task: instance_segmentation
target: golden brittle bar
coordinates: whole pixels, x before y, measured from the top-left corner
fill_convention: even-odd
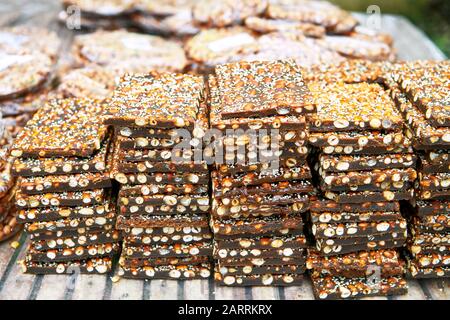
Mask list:
[[[32,158],[47,157],[89,157],[100,148],[103,141],[106,137],[107,133],[107,127],[101,124],[101,117],[104,111],[103,105],[90,100],[82,100],[66,99],[64,100],[53,100],[42,107],[27,124],[23,131],[18,135],[11,152],[14,157],[28,157]]]

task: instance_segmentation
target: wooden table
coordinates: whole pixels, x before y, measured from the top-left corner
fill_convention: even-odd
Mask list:
[[[13,249],[10,245],[10,241],[0,245],[0,299],[165,299],[287,299],[292,300],[313,299],[311,284],[307,278],[302,286],[283,288],[270,287],[240,288],[231,288],[216,286],[212,280],[174,281],[157,280],[147,281],[122,279],[114,284],[111,276],[87,275],[70,276],[58,275],[35,276],[23,274],[17,264],[18,260],[23,259],[27,243],[26,234],[21,234],[16,239],[19,243],[19,248]],[[57,0],[35,0],[31,2],[27,0],[19,0],[12,3],[0,3],[0,26],[25,24],[44,26],[57,31],[67,44],[70,44],[72,33],[58,26],[55,18],[59,9]],[[394,37],[399,59],[405,60],[426,59],[446,59],[445,55],[419,30],[406,19],[399,16],[383,15],[380,26]],[[407,295],[379,299],[390,299],[394,300],[411,299],[450,299],[450,280],[411,280],[409,284],[409,291]],[[354,14],[364,23],[367,16],[361,14]]]

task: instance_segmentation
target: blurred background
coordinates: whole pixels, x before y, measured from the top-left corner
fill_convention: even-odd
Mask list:
[[[426,33],[440,48],[449,58],[450,54],[450,0],[330,0],[348,10],[365,12],[370,5],[378,5],[381,9],[381,13],[386,13],[399,14],[405,16]]]

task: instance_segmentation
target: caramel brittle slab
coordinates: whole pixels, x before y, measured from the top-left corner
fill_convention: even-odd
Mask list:
[[[339,29],[342,33],[345,29],[352,30],[357,25],[357,21],[346,12],[335,5],[328,2],[305,1],[287,0],[279,1],[270,2],[267,9],[267,14],[270,18],[277,19],[290,20],[314,23],[331,29],[336,28],[340,25]],[[342,27],[347,24],[347,29]]]
[[[320,200],[316,200],[311,202],[310,209],[313,212],[344,212],[361,213],[373,211],[385,211],[383,212],[395,211],[396,212],[400,210],[400,206],[399,202],[382,202],[384,201],[376,202],[367,202],[359,204],[344,204],[336,202],[329,200],[322,199]]]
[[[160,194],[176,195],[189,194],[204,194],[208,192],[208,185],[179,184],[181,185],[167,184],[145,184],[135,186],[125,185],[120,189],[119,194],[119,198],[123,197],[134,196],[144,196]]]
[[[324,239],[332,237],[356,237],[381,234],[387,232],[387,231],[401,233],[405,231],[407,227],[406,219],[400,218],[397,220],[387,221],[365,222],[333,223],[335,222],[325,223],[313,223],[312,230],[313,235],[317,238],[322,238]]]
[[[106,244],[102,244],[86,246],[80,246],[76,248],[55,249],[40,251],[36,250],[33,246],[29,246],[26,259],[31,261],[48,263],[53,262],[60,262],[76,260],[82,260],[92,258],[111,257],[116,254],[120,251],[120,245],[117,243],[108,243]]]
[[[308,165],[302,165],[304,166],[289,168],[281,167],[277,169],[272,169],[260,172],[255,172],[241,173],[233,175],[224,175],[217,171],[212,171],[213,187],[214,190],[223,190],[224,192],[230,189],[230,188],[246,186],[259,185],[265,183],[273,183],[286,181],[311,179],[311,171]]]
[[[366,171],[370,171],[376,169],[404,169],[414,167],[418,157],[414,154],[396,154],[374,155],[327,155],[321,154],[319,158],[320,167],[323,171],[330,172]]]
[[[306,121],[304,116],[298,115],[284,115],[256,117],[257,118],[248,117],[222,118],[222,103],[218,80],[214,76],[210,76],[208,80],[210,101],[210,119],[211,127],[221,130],[230,129],[241,129],[246,130],[250,129],[254,130],[263,129],[272,129],[295,130],[304,130],[306,127]]]
[[[310,37],[319,38],[323,37],[326,33],[326,29],[322,26],[311,23],[294,21],[290,20],[274,19],[270,19],[254,16],[245,19],[245,26],[250,29],[260,33],[281,32],[288,31],[292,31],[299,32],[304,35]]]
[[[445,149],[450,145],[450,131],[448,128],[438,127],[434,127],[427,121],[422,113],[407,99],[406,95],[400,92],[398,88],[393,88],[391,94],[393,95],[399,109],[402,113],[406,120],[409,130],[406,132],[408,137],[413,140],[415,148],[424,150]]]
[[[110,177],[108,173],[83,173],[85,174],[65,175],[60,175],[40,177],[23,177],[19,178],[18,182],[21,193],[31,195],[45,193],[68,192],[88,190],[95,189],[108,188],[112,186]]]
[[[95,64],[105,66],[111,69],[122,70],[121,74],[130,73],[137,73],[143,70],[150,70],[179,72],[183,70],[187,63],[184,51],[180,44],[174,41],[157,36],[135,33],[123,30],[110,31],[100,30],[92,33],[75,36],[73,47],[74,55],[78,64],[84,65]]]
[[[211,218],[211,226],[215,235],[234,236],[234,238],[247,234],[263,235],[267,232],[273,232],[288,229],[303,230],[303,221],[300,215],[291,215],[293,216],[279,217],[275,216],[267,217],[261,217],[249,219],[230,220],[220,220],[216,218]]]
[[[428,121],[435,127],[446,127],[450,126],[450,106],[449,102],[450,96],[448,91],[448,87],[450,83],[450,64],[447,62],[431,63],[418,68],[413,68],[408,65],[402,65],[407,69],[402,71],[398,80],[401,85],[402,89],[408,96],[410,100],[423,114]]]
[[[375,169],[371,171],[354,171],[334,173],[329,173],[319,169],[320,181],[322,190],[335,190],[341,187],[347,187],[355,191],[359,189],[358,187],[370,186],[381,189],[381,190],[392,186],[395,189],[401,189],[406,186],[408,186],[408,182],[412,183],[416,180],[417,176],[416,170],[412,168],[408,168],[406,169],[389,169],[385,170]]]
[[[311,212],[310,215],[311,221],[314,223],[339,223],[362,222],[366,222],[389,221],[401,219],[401,215],[399,211],[397,212],[394,211],[390,212],[389,211],[383,212],[372,212],[368,211],[368,212]]]
[[[138,228],[144,229],[149,228],[166,230],[163,228],[171,228],[175,231],[175,228],[182,228],[186,227],[193,228],[208,228],[208,216],[204,215],[177,215],[167,216],[145,215],[135,215],[130,217],[118,216],[117,219],[117,223],[116,227],[119,229]]]
[[[243,257],[248,258],[277,258],[284,257],[301,258],[305,256],[306,249],[302,248],[289,248],[279,249],[275,248],[265,249],[250,249],[252,250],[244,249],[225,249],[227,248],[217,249],[216,243],[214,243],[213,258],[218,259],[222,259],[239,258]]]
[[[200,121],[201,107],[201,103],[204,87],[203,79],[198,76],[183,74],[174,74],[152,72],[146,75],[130,75],[124,76],[115,91],[106,109],[105,123],[116,126],[150,127],[167,128],[172,128],[193,127],[196,122]]]
[[[403,119],[401,115],[397,110],[394,102],[386,91],[379,84],[359,83],[354,83],[350,84],[337,82],[332,84],[316,83],[310,83],[309,86],[313,95],[314,102],[317,106],[317,113],[312,115],[308,115],[311,132],[358,131],[376,130],[393,131],[403,128]]]
[[[63,0],[62,3],[65,9],[69,8],[71,6],[76,6],[82,12],[88,16],[93,16],[97,18],[112,18],[124,15],[131,12],[135,11],[135,1],[127,1],[115,0],[111,1],[97,0],[90,1],[80,0]]]
[[[319,273],[337,276],[363,277],[370,276],[372,272],[375,272],[374,268],[379,268],[381,276],[401,276],[403,273],[404,263],[398,251],[394,250],[380,250],[356,252],[338,256],[324,257],[314,250],[309,250],[306,265],[308,269]]]
[[[108,200],[104,202],[104,203],[90,207],[57,207],[45,208],[25,209],[19,210],[17,219],[21,222],[41,222],[58,220],[66,218],[70,219],[92,217],[101,217],[108,216],[115,206],[111,204],[112,203]]]
[[[219,262],[217,268],[222,276],[238,276],[261,275],[265,275],[270,274],[274,275],[297,274],[301,274],[305,273],[306,269],[303,265],[287,264],[288,265],[274,266],[270,265],[254,266],[249,265],[245,266],[231,266],[225,265]]]
[[[84,158],[76,157],[54,157],[46,158],[42,157],[32,158],[16,158],[12,170],[12,174],[16,176],[27,177],[58,175],[66,175],[88,173],[99,173],[104,172],[108,168],[107,164],[108,156],[111,152],[110,147],[110,139],[105,139],[102,143],[100,148],[89,157]]]
[[[328,132],[324,133],[314,132],[309,135],[309,142],[314,146],[324,148],[333,148],[334,152],[339,148],[343,149],[338,153],[347,153],[349,154],[360,148],[364,149],[368,151],[373,150],[385,150],[388,152],[397,148],[406,147],[410,145],[409,139],[404,135],[402,131],[392,132],[386,133],[378,131],[373,131],[369,132]],[[347,146],[348,151],[344,150]],[[329,154],[333,152],[325,152]]]
[[[26,195],[18,191],[16,194],[16,205],[20,208],[29,208],[52,207],[70,207],[85,206],[99,204],[103,202],[107,193],[104,189],[97,189],[93,190],[72,192],[50,193],[35,195]]]
[[[372,61],[380,61],[393,60],[392,57],[395,57],[393,49],[387,44],[374,38],[368,38],[343,35],[328,35],[318,40],[320,43],[326,47],[337,52],[346,57],[358,59],[364,59]]]
[[[228,28],[215,28],[203,30],[186,42],[185,49],[188,57],[201,64],[211,67],[228,62],[240,60],[239,58],[243,55],[251,53],[257,50],[258,46],[257,39],[248,29],[240,26],[236,26]]]
[[[304,282],[304,278],[302,274],[291,273],[287,274],[266,274],[234,275],[226,274],[228,275],[222,275],[216,265],[216,270],[214,274],[215,282],[221,285],[230,286],[238,286],[236,287],[245,286],[296,286],[300,285]]]
[[[305,111],[314,113],[315,109],[310,100],[310,95],[309,90],[302,77],[300,68],[291,60],[280,60],[282,61],[262,62],[240,62],[221,65],[217,66],[215,71],[221,103],[220,110],[214,110],[217,115],[224,119],[271,116],[293,114],[301,114]]]
[[[101,124],[101,115],[104,110],[103,105],[97,102],[90,100],[83,100],[65,99],[63,100],[52,100],[41,108],[27,124],[24,129],[20,132],[11,149],[11,154],[16,157],[28,157],[32,158],[49,157],[88,157],[98,150],[107,133],[107,127]]]
[[[257,16],[263,13],[267,6],[268,2],[267,0],[227,0],[218,2],[214,0],[203,0],[205,1],[196,2],[192,10],[192,14],[194,22],[201,25],[211,27],[223,27],[242,24],[245,18],[252,16]]]
[[[350,192],[336,192],[328,191],[324,193],[325,198],[335,201],[339,203],[350,203],[357,204],[355,203],[375,202],[392,201],[409,200],[413,198],[414,192],[414,188],[409,190],[393,191],[388,190],[382,191],[372,191]]]
[[[203,264],[189,265],[177,265],[143,266],[135,267],[121,266],[118,272],[119,276],[131,279],[141,279],[150,280],[154,279],[177,280],[183,280],[206,279],[210,278],[211,275],[212,265],[208,263],[201,263]]]
[[[357,278],[347,278],[341,277],[316,275],[312,277],[314,295],[319,299],[348,299],[364,297],[402,295],[406,294],[408,290],[407,282],[402,276],[395,276],[381,279],[378,283],[373,284],[369,282],[367,277]]]
[[[124,242],[123,247],[123,252],[126,257],[133,258],[145,258],[150,257],[154,258],[173,257],[179,257],[202,256],[208,256],[212,255],[213,250],[213,246],[211,241],[207,241],[203,242],[186,244],[161,244],[138,246],[132,246]]]
[[[112,270],[112,260],[109,258],[94,258],[90,259],[64,262],[40,262],[32,261],[28,259],[21,261],[21,265],[23,273],[36,274],[72,274],[75,269],[80,271],[81,274],[103,274],[107,273]]]
[[[122,238],[119,231],[116,230],[108,232],[97,232],[85,235],[81,235],[72,237],[59,237],[55,239],[49,239],[43,240],[33,241],[31,245],[36,251],[40,251],[56,249],[61,249],[72,248],[80,246],[90,246],[94,245],[111,243],[115,242],[119,242]]]
[[[12,52],[10,53],[2,51],[0,54],[0,100],[13,99],[25,94],[36,91],[42,87],[51,76],[54,61],[46,54],[38,52],[24,52],[20,51],[16,53]]]
[[[422,216],[440,214],[449,214],[450,212],[450,201],[446,200],[447,201],[423,201],[419,200],[412,206],[414,207],[414,211],[418,216]]]

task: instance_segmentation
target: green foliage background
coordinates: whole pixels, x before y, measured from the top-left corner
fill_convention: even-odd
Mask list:
[[[404,15],[425,32],[441,49],[450,58],[450,0],[330,0],[348,10],[365,12],[368,5],[378,5],[381,9],[382,13],[391,13]]]

